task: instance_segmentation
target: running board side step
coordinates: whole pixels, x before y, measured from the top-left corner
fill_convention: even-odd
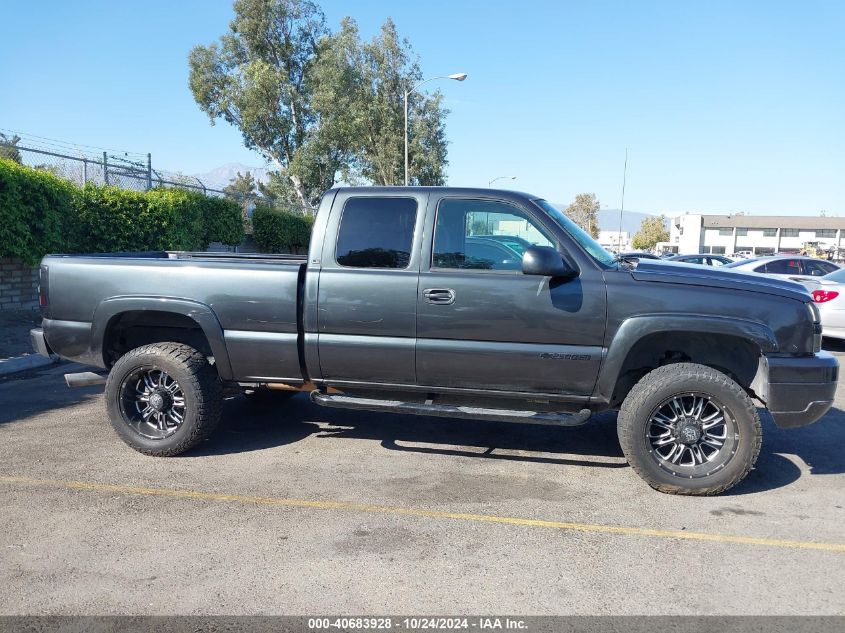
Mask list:
[[[581,426],[589,420],[591,413],[589,409],[583,409],[576,413],[545,412],[488,408],[466,406],[416,403],[393,400],[386,400],[329,394],[314,390],[310,395],[312,401],[316,404],[327,407],[440,417],[473,419],[477,420],[561,426]]]

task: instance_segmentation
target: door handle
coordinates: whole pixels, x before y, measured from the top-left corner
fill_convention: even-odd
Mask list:
[[[426,301],[431,304],[442,305],[450,305],[454,303],[456,296],[454,290],[450,289],[435,288],[431,289],[423,289],[423,295]]]

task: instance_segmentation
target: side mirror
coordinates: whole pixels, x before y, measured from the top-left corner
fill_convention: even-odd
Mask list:
[[[531,246],[524,251],[522,262],[522,272],[527,275],[532,275],[547,276],[556,278],[571,279],[578,276],[578,271],[573,268],[566,262],[558,251],[551,247],[539,246]]]

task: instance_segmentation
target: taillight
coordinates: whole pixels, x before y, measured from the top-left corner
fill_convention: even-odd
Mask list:
[[[840,293],[838,291],[828,290],[812,290],[812,295],[814,302],[819,303],[824,303],[832,300],[839,296]]]
[[[39,306],[43,316],[48,317],[49,305],[49,277],[48,266],[42,264],[39,270]]]

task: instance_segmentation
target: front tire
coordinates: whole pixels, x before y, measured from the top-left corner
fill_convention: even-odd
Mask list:
[[[637,383],[623,402],[618,418],[618,433],[620,444],[628,462],[638,475],[654,488],[665,493],[703,496],[720,494],[740,482],[754,466],[761,448],[762,428],[757,410],[748,394],[732,378],[712,368],[694,363],[677,363],[653,370]]]
[[[174,456],[185,452],[210,436],[219,423],[222,403],[222,389],[215,368],[210,365],[204,355],[188,345],[170,342],[147,345],[131,350],[117,361],[109,374],[105,389],[107,409],[111,425],[124,442],[137,451],[154,456]]]

